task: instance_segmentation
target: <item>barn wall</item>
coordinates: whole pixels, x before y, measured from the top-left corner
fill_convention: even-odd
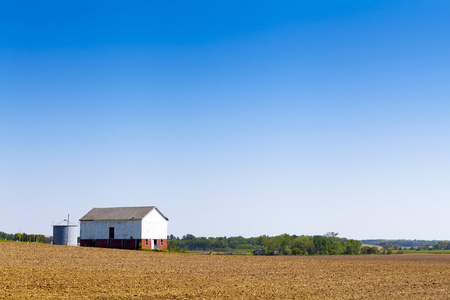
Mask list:
[[[82,221],[80,224],[80,239],[109,239],[109,227],[114,227],[114,239],[131,239],[129,238],[137,239],[141,239],[141,223],[138,219],[137,221]]]
[[[80,246],[91,247],[115,248],[122,249],[137,249],[138,247],[138,243],[142,240],[132,239],[80,239]]]
[[[155,209],[154,209],[142,219],[142,239],[167,239],[167,227],[168,221]]]
[[[167,249],[167,239],[142,239],[138,242],[140,242],[142,246],[142,249],[161,249],[159,250]]]

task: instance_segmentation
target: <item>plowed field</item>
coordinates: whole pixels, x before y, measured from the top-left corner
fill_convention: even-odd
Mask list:
[[[0,298],[25,299],[31,298],[52,299],[75,299],[79,298],[98,299],[136,298],[141,299],[348,299],[450,299],[450,255],[429,254],[406,255],[314,257],[281,257],[198,255],[107,249],[1,242],[0,247]]]

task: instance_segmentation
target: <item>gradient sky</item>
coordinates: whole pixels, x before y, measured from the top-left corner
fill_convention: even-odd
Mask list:
[[[169,233],[179,236],[189,233],[199,236],[251,236],[283,234],[314,235],[334,231],[342,237],[355,238],[449,239],[450,181],[450,1],[333,1],[102,1],[3,1],[0,8],[0,231],[52,234],[51,224],[69,216],[76,221],[94,207],[135,206],[156,205],[169,219]]]

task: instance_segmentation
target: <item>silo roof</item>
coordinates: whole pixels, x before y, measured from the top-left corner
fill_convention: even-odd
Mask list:
[[[155,206],[145,206],[143,207],[122,207],[100,208],[94,208],[90,210],[87,214],[80,219],[80,221],[86,221],[109,220],[142,220],[151,210],[155,209],[167,220],[169,219],[163,215]]]
[[[66,221],[68,220],[64,220],[58,223],[53,225],[54,226],[68,226],[72,227],[73,226],[77,227],[79,225]]]

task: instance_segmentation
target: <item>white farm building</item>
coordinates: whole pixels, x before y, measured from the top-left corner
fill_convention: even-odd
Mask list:
[[[85,215],[80,220],[80,246],[108,247],[113,248],[137,249],[140,243],[143,249],[167,249],[167,230],[168,218],[163,215],[155,206],[147,206],[143,207],[124,207],[102,208],[93,208]]]

